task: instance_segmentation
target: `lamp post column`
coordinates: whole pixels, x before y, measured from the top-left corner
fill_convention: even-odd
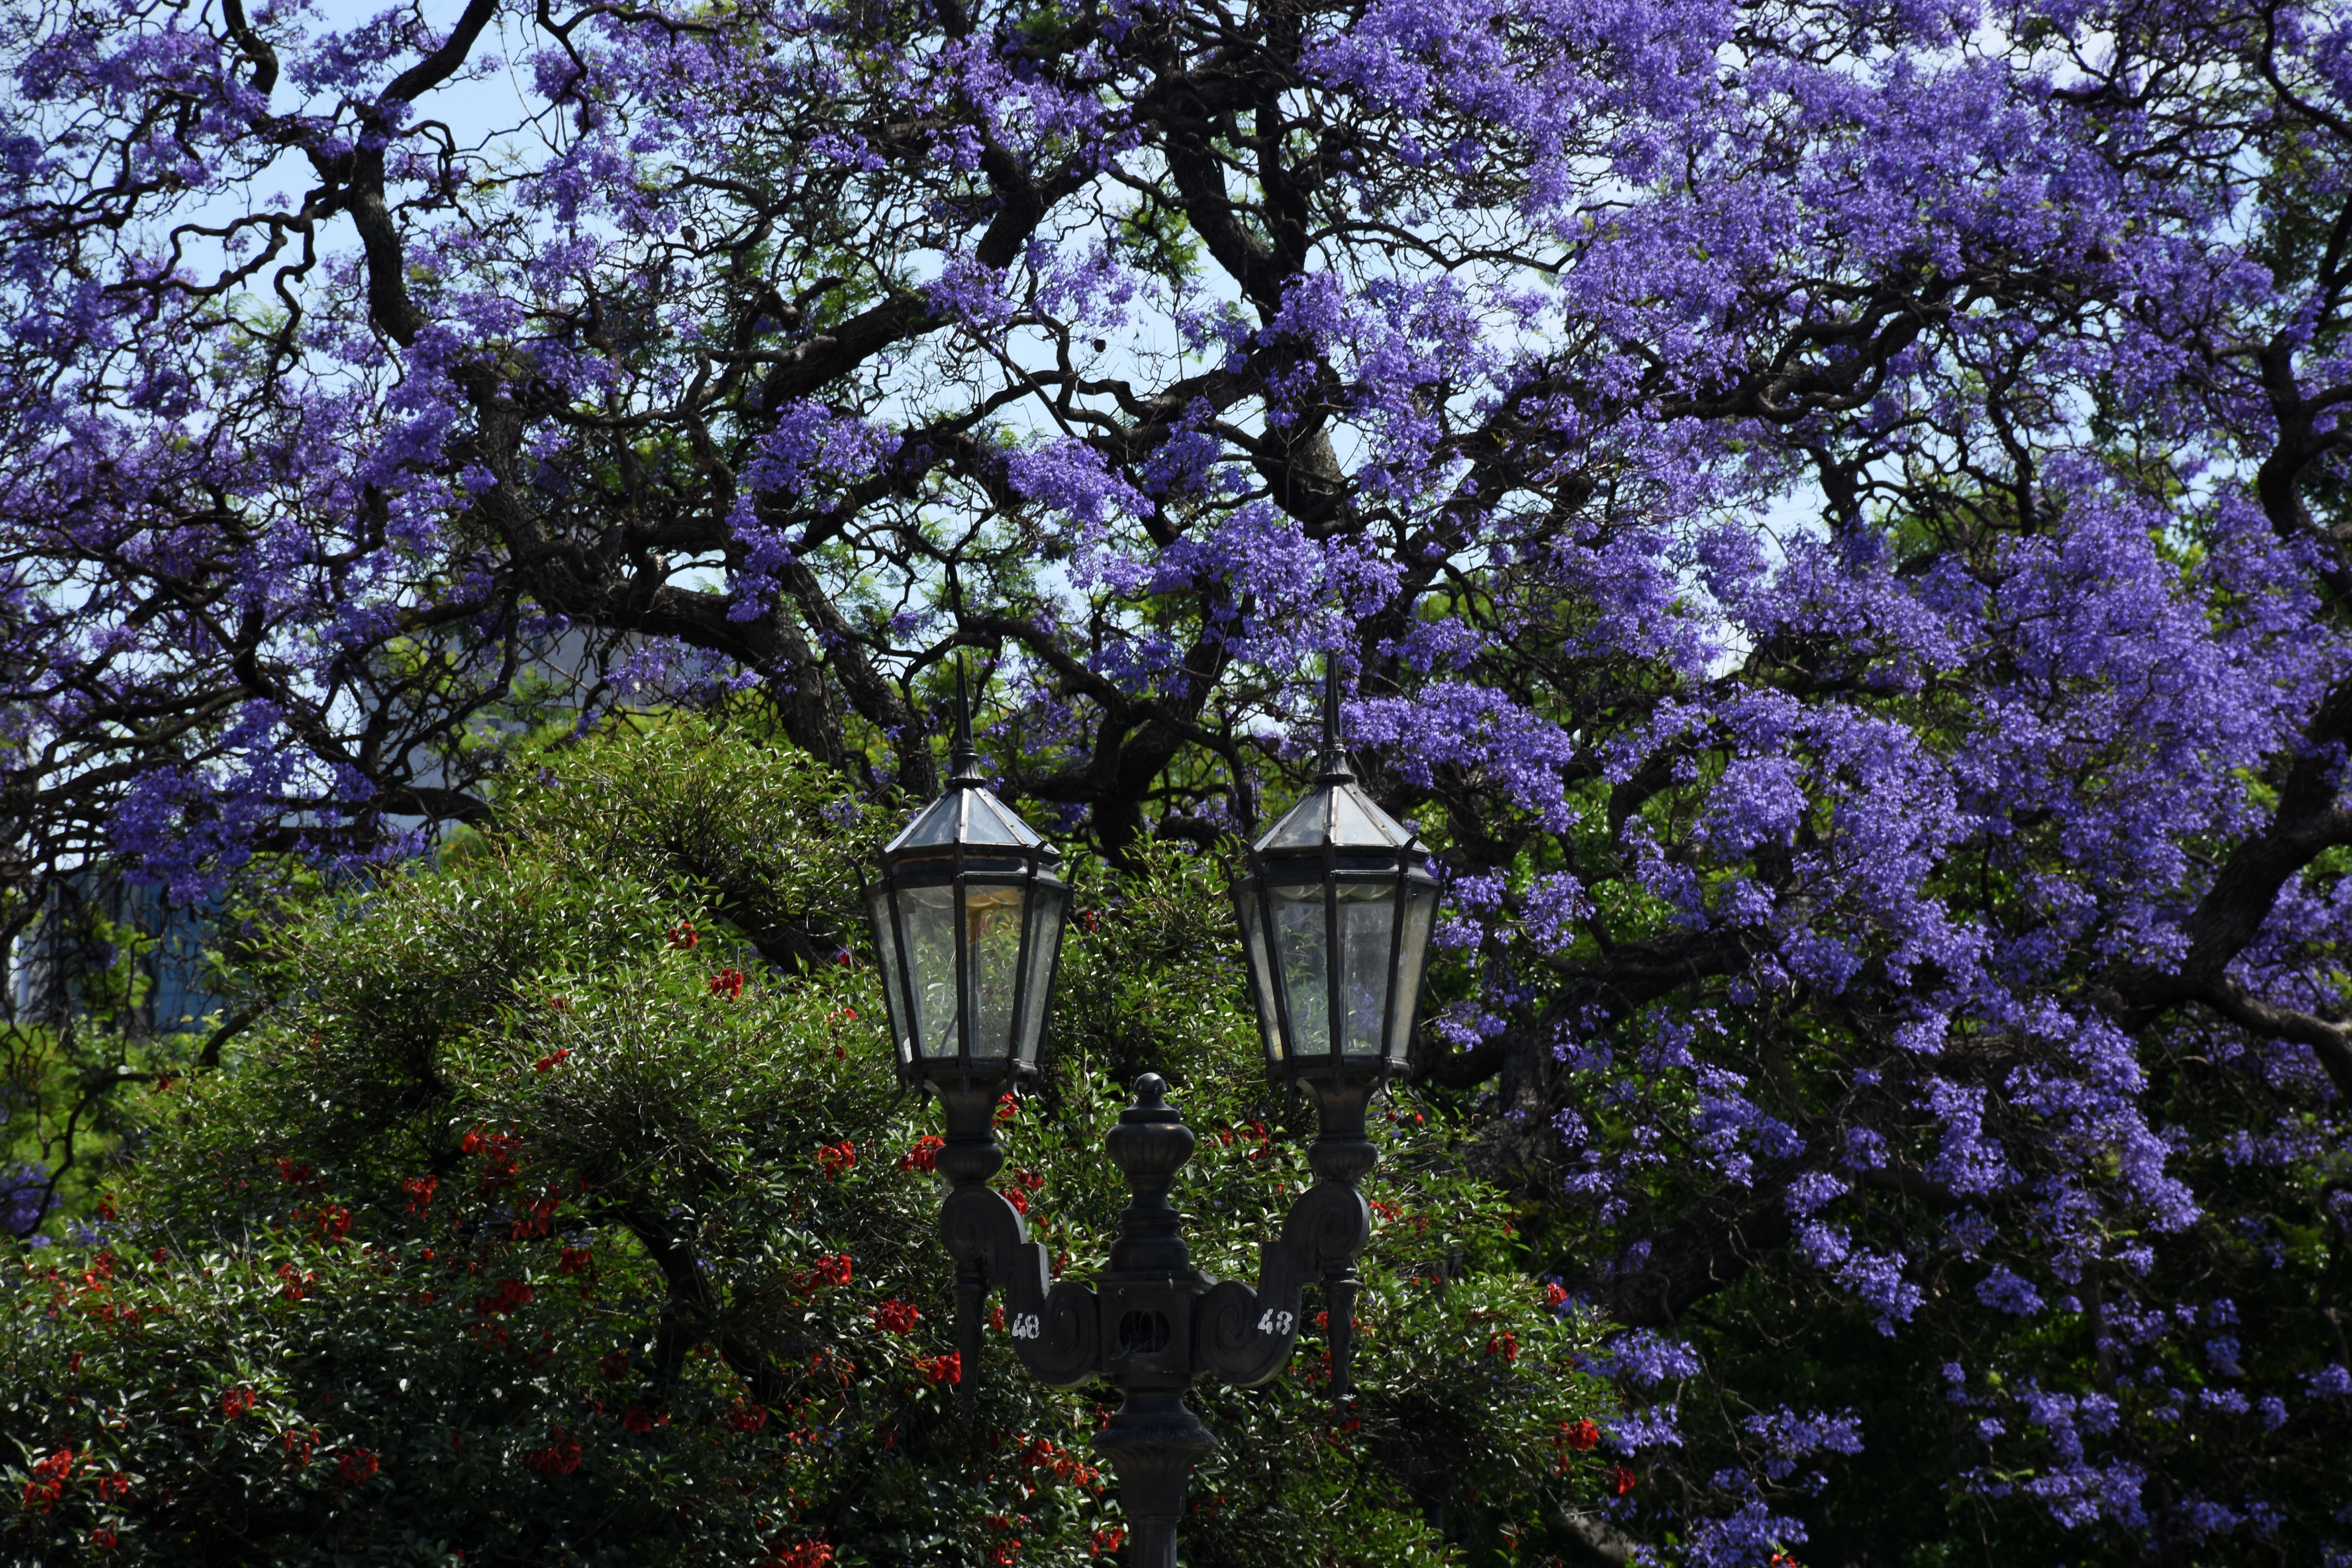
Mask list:
[[[1129,1561],[1133,1568],[1176,1568],[1177,1534],[1192,1468],[1218,1442],[1183,1399],[1198,1373],[1192,1349],[1194,1308],[1208,1282],[1192,1269],[1169,1189],[1194,1147],[1194,1136],[1165,1100],[1165,1083],[1157,1074],[1145,1074],[1135,1084],[1135,1099],[1106,1140],[1109,1155],[1129,1179],[1133,1196],[1121,1215],[1120,1235],[1096,1285],[1101,1306],[1105,1375],[1123,1391],[1123,1403],[1092,1444],[1118,1478],[1123,1511],[1136,1532]]]

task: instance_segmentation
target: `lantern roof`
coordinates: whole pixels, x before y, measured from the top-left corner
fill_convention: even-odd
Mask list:
[[[965,672],[960,661],[957,669],[956,726],[950,753],[951,770],[941,795],[928,805],[884,847],[883,856],[957,848],[1010,851],[1057,861],[1060,854],[990,791],[971,734]]]
[[[1335,666],[1327,669],[1321,764],[1313,787],[1253,846],[1258,854],[1292,854],[1332,849],[1338,852],[1400,854],[1417,847],[1417,836],[1391,816],[1359,784],[1338,742],[1338,689]]]

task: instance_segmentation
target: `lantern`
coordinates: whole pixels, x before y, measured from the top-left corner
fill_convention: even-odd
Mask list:
[[[1322,763],[1312,790],[1250,848],[1248,873],[1232,884],[1270,1076],[1276,1080],[1381,1080],[1406,1069],[1438,890],[1424,847],[1358,785],[1337,742],[1337,677],[1327,675]]]
[[[988,790],[971,739],[964,672],[959,664],[955,735],[946,790],[879,852],[881,878],[864,893],[877,951],[900,1079],[908,1082],[1032,1077],[1069,902],[1069,887],[1053,873],[1061,856]]]

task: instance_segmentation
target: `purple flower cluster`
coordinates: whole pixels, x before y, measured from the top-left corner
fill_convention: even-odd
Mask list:
[[[864,796],[933,787],[942,660],[978,651],[992,768],[1043,824],[1120,857],[1154,837],[1213,848],[1260,830],[1312,769],[1320,669],[1341,671],[1346,738],[1383,803],[1420,825],[1448,882],[1420,1076],[1478,1109],[1491,1162],[1549,1205],[1550,1267],[1618,1323],[1619,1446],[1678,1480],[1619,1500],[1620,1524],[1728,1566],[1832,1539],[1830,1491],[1870,1425],[1740,1391],[1786,1344],[1829,1369],[1914,1350],[1959,1370],[1916,1399],[1974,1532],[2121,1552],[2224,1535],[2312,1558],[2345,1550],[2346,1352],[2326,1331],[2351,1231],[2352,1054],[2342,978],[2352,931],[2352,636],[2344,493],[2352,478],[2352,16],[2343,5],[1379,0],[1225,13],[1188,1],[1054,11],[1010,3],[593,9],[569,23],[484,1],[336,28],[303,7],[165,8],[34,5],[1,31],[0,795],[36,880],[106,858],[192,902],[268,854],[380,864],[478,815],[517,749],[615,710],[750,704]]]

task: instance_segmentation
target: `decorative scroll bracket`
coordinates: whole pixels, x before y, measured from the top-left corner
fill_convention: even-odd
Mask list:
[[[1192,1468],[1218,1444],[1183,1398],[1200,1374],[1247,1386],[1269,1381],[1290,1358],[1302,1327],[1304,1286],[1319,1281],[1328,1315],[1334,1399],[1348,1400],[1357,1261],[1370,1236],[1370,1212],[1356,1185],[1379,1160],[1365,1126],[1371,1081],[1313,1081],[1322,1124],[1307,1157],[1318,1179],[1290,1210],[1279,1237],[1262,1246],[1258,1286],[1211,1281],[1192,1269],[1170,1189],[1195,1145],[1156,1074],[1143,1074],[1106,1144],[1132,1190],[1108,1265],[1092,1288],[1051,1280],[1045,1248],[1028,1239],[1023,1216],[987,1184],[1003,1163],[994,1134],[997,1082],[963,1080],[939,1086],[948,1126],[937,1167],[955,1184],[941,1212],[941,1234],[955,1262],[961,1398],[968,1409],[975,1403],[985,1300],[991,1289],[1003,1289],[1016,1353],[1032,1375],[1054,1386],[1075,1386],[1100,1374],[1121,1389],[1124,1400],[1093,1443],[1120,1480],[1122,1507],[1136,1532],[1128,1558],[1133,1568],[1175,1568],[1176,1534]]]
[[[968,1410],[976,1403],[985,1299],[992,1286],[1003,1289],[1015,1352],[1031,1374],[1052,1386],[1076,1386],[1099,1371],[1099,1313],[1093,1291],[1075,1281],[1053,1282],[1046,1248],[1027,1237],[1024,1220],[1004,1197],[985,1184],[1003,1163],[992,1129],[998,1090],[993,1079],[941,1086],[948,1131],[937,1165],[955,1184],[942,1207],[941,1236],[957,1267],[956,1283],[960,1398]]]
[[[1370,1214],[1357,1184],[1378,1162],[1378,1151],[1367,1136],[1366,1117],[1371,1082],[1313,1080],[1307,1085],[1318,1096],[1321,1130],[1307,1153],[1318,1180],[1291,1206],[1279,1237],[1262,1245],[1259,1278],[1255,1289],[1232,1279],[1214,1285],[1202,1303],[1199,1315],[1198,1360],[1202,1372],[1231,1384],[1251,1387],[1276,1377],[1289,1359],[1304,1323],[1304,1286],[1312,1280],[1323,1286],[1335,1403],[1352,1397],[1351,1364],[1354,1302],[1360,1287],[1355,1266],[1370,1237]]]

